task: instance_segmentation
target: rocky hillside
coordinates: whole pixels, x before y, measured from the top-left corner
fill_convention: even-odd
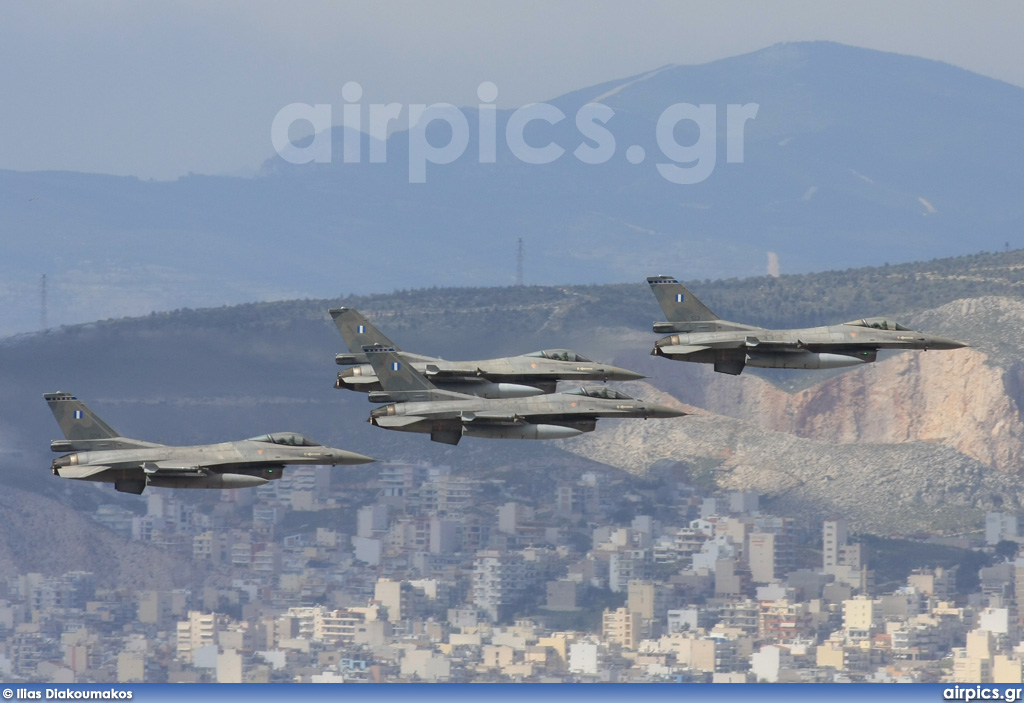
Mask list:
[[[715,373],[707,366],[640,357],[635,351],[625,355],[632,366],[652,374],[650,384],[637,384],[636,394],[645,397],[659,393],[697,413],[678,422],[608,423],[593,436],[564,443],[572,451],[642,474],[655,460],[668,459],[710,466],[720,487],[755,490],[789,510],[818,517],[833,513],[847,516],[860,530],[908,532],[930,528],[957,530],[976,523],[986,509],[1019,510],[1023,495],[1017,484],[1024,455],[1024,429],[1020,409],[1024,401],[1021,356],[1024,351],[1024,302],[1014,298],[992,296],[956,301],[908,317],[912,326],[970,342],[971,348],[949,351],[891,353],[877,363],[836,373],[757,372],[735,377]],[[798,375],[808,386],[794,392],[786,391],[786,381]]]
[[[27,491],[7,486],[0,494],[0,521],[3,525],[3,536],[0,540],[0,580],[23,573],[36,572],[46,575],[58,575],[71,571],[89,571],[96,575],[98,585],[105,588],[148,589],[164,589],[184,587],[205,576],[203,566],[180,555],[143,542],[128,541],[103,528],[86,516],[55,500]],[[78,486],[89,491],[89,486]]]
[[[752,423],[688,407],[643,382],[631,388],[637,395],[692,411],[694,415],[678,419],[603,423],[595,433],[561,442],[568,450],[642,475],[654,463],[665,459],[687,463],[697,472],[709,474],[723,490],[756,490],[773,511],[818,520],[833,514],[846,517],[854,529],[872,533],[892,534],[934,530],[956,533],[976,528],[987,510],[1021,510],[1024,494],[1014,479],[942,444],[917,441],[889,444],[866,442],[840,444],[769,430]]]

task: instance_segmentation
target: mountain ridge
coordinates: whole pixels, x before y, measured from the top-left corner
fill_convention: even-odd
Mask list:
[[[373,293],[432,285],[489,285],[514,282],[516,240],[525,240],[527,282],[586,284],[641,278],[653,261],[676,261],[678,269],[703,271],[710,277],[750,276],[765,270],[767,252],[775,252],[784,271],[799,272],[961,254],[969,248],[1018,245],[1024,213],[1013,185],[1024,179],[1023,166],[1005,155],[1024,148],[1016,117],[1024,112],[1024,89],[928,60],[825,43],[795,43],[701,65],[665,68],[644,80],[626,79],[584,88],[548,101],[568,115],[557,126],[531,122],[526,138],[536,146],[555,138],[567,153],[547,167],[523,164],[498,140],[497,164],[476,164],[475,141],[454,164],[428,168],[426,184],[409,184],[408,132],[391,134],[388,163],[343,164],[338,143],[333,163],[273,168],[253,179],[193,175],[167,183],[89,174],[0,172],[0,203],[9,255],[0,265],[0,301],[10,312],[0,334],[29,330],[39,321],[39,273],[48,273],[50,319],[65,322],[147,313],[152,310],[338,294],[340,289]],[[745,126],[744,163],[727,163],[722,125],[714,142],[717,161],[709,179],[691,186],[676,186],[660,176],[654,164],[667,161],[654,136],[659,113],[676,102],[715,105],[721,122],[728,104],[759,103],[758,115]],[[616,111],[607,126],[617,141],[613,158],[600,166],[580,163],[570,153],[583,139],[570,118],[579,105],[598,96],[596,89],[618,91],[602,101]],[[648,158],[635,166],[624,158],[628,146],[643,146]],[[697,136],[692,124],[681,123],[679,144]],[[501,110],[496,121],[502,131],[512,111]]]
[[[49,475],[48,441],[58,432],[40,395],[53,390],[73,391],[121,433],[142,439],[187,444],[242,438],[284,429],[302,432],[322,442],[381,458],[411,457],[476,473],[513,465],[523,470],[572,465],[569,451],[608,466],[639,473],[663,459],[713,466],[723,488],[749,487],[808,516],[842,510],[866,524],[872,510],[876,531],[905,533],[922,529],[928,521],[914,482],[932,480],[950,497],[961,528],[989,509],[1021,503],[1015,483],[1024,443],[1019,407],[1024,398],[1020,359],[1024,351],[1024,250],[824,274],[689,283],[693,291],[724,317],[773,326],[817,324],[898,311],[898,318],[928,331],[969,341],[972,348],[952,351],[904,352],[855,369],[809,372],[748,369],[741,377],[726,377],[703,366],[651,357],[650,321],[662,317],[646,285],[407,290],[395,294],[330,300],[303,300],[155,314],[135,319],[98,322],[0,341],[0,382],[7,402],[0,406],[0,482],[59,498],[66,486]],[[403,348],[454,359],[472,359],[564,347],[648,374],[637,395],[700,407],[696,416],[656,422],[604,421],[596,433],[560,443],[465,440],[458,448],[441,447],[422,437],[386,432],[365,422],[372,406],[362,395],[331,388],[338,367],[331,360],[344,346],[326,311],[341,304],[359,308]],[[869,506],[880,494],[871,486],[892,465],[904,466],[899,503],[884,509]],[[836,473],[844,465],[851,478],[818,485],[815,470]],[[857,509],[856,495],[876,496]],[[659,436],[669,450],[658,454]]]

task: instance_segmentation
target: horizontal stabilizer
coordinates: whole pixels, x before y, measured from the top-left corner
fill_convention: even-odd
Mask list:
[[[113,467],[102,465],[89,465],[87,466],[66,466],[56,469],[56,473],[62,478],[82,480],[101,473]]]
[[[426,420],[426,418],[419,416],[412,416],[406,415],[404,416],[382,416],[374,418],[374,424],[380,427],[387,428],[400,428]]]
[[[710,349],[712,347],[699,345],[667,345],[658,347],[659,353],[663,355],[686,355]]]
[[[344,372],[339,373],[335,385],[336,388],[340,388],[347,387],[355,390],[359,390],[361,386],[374,386],[379,385],[379,381],[375,375],[372,375],[372,369],[369,374],[353,375],[348,375]]]

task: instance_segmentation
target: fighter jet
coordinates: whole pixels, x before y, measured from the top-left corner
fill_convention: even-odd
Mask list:
[[[597,419],[601,417],[642,418],[667,418],[688,414],[665,406],[637,400],[608,387],[582,388],[570,391],[523,398],[505,398],[491,399],[440,389],[400,356],[394,347],[366,346],[363,351],[384,390],[369,396],[370,401],[389,403],[370,412],[369,422],[381,428],[408,432],[429,433],[433,441],[456,445],[463,436],[508,439],[551,439],[572,437],[595,429]]]
[[[669,321],[654,323],[653,330],[658,333],[677,332],[656,342],[652,354],[676,360],[713,364],[716,372],[737,375],[746,367],[801,369],[825,369],[859,365],[876,361],[878,349],[957,349],[968,345],[957,341],[912,330],[892,320],[881,317],[866,318],[837,325],[798,329],[774,330],[722,320],[674,278],[669,276],[653,276],[646,279]]]
[[[281,477],[283,466],[291,464],[324,465],[344,465],[368,463],[375,460],[360,454],[320,445],[299,434],[288,432],[269,434],[240,441],[191,446],[170,446],[122,437],[72,394],[51,393],[44,396],[66,439],[51,441],[51,450],[57,452],[73,452],[57,458],[52,463],[53,474],[62,478],[113,483],[117,491],[141,495],[146,486],[177,488],[199,488],[222,489],[259,486]]]
[[[476,361],[451,361],[402,351],[357,311],[349,308],[338,308],[329,310],[350,352],[336,355],[336,364],[354,366],[339,373],[334,387],[372,393],[381,391],[382,387],[361,349],[365,346],[381,346],[393,348],[400,358],[431,380],[438,388],[486,398],[511,398],[526,397],[555,392],[558,381],[626,381],[643,379],[643,375],[621,368],[596,362],[572,351],[563,349],[538,351],[519,356]]]

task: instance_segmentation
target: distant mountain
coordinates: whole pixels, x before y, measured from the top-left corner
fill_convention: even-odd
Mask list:
[[[432,286],[503,285],[514,282],[517,238],[525,242],[525,275],[527,283],[580,284],[625,281],[668,270],[687,277],[751,276],[764,271],[768,252],[777,253],[783,273],[912,261],[1021,244],[1024,133],[1018,128],[1024,111],[1024,90],[933,61],[818,42],[787,44],[701,66],[675,66],[581,90],[549,101],[568,117],[554,126],[532,121],[524,135],[532,146],[556,143],[567,151],[551,165],[528,165],[514,156],[503,139],[511,110],[496,115],[496,163],[478,163],[479,117],[475,108],[463,110],[470,128],[468,150],[449,166],[428,166],[425,183],[409,183],[409,132],[395,132],[387,142],[387,164],[369,163],[369,137],[361,136],[363,163],[343,164],[344,133],[334,129],[333,163],[293,166],[274,156],[254,179],[192,175],[169,183],[88,174],[0,172],[0,305],[0,335],[39,327],[41,273],[48,273],[49,321],[56,324],[169,309],[307,296],[320,297]],[[674,103],[716,106],[716,165],[706,180],[692,186],[669,183],[656,168],[667,160],[655,136],[658,117]],[[585,141],[573,118],[583,105],[597,101],[615,111],[605,126],[615,139],[615,153],[607,163],[583,164],[570,152]],[[745,123],[743,163],[727,162],[727,105],[757,103],[757,116]],[[681,145],[699,143],[694,123],[683,121],[672,134]],[[625,157],[630,146],[643,147],[646,157],[636,166]],[[440,145],[448,136],[437,123],[426,135]]]
[[[44,495],[74,508],[88,496],[102,495],[104,502],[131,504],[139,498],[51,477],[48,444],[58,430],[41,396],[46,391],[75,391],[118,431],[130,436],[172,443],[205,443],[281,430],[301,431],[320,441],[385,459],[423,460],[480,476],[513,468],[517,474],[585,471],[581,458],[641,475],[663,460],[680,463],[726,487],[758,490],[768,505],[810,517],[839,513],[861,530],[902,534],[925,529],[965,530],[976,525],[986,509],[1019,510],[1024,503],[1019,481],[1024,445],[1022,358],[1024,351],[1024,250],[819,274],[690,283],[704,301],[726,318],[774,326],[812,325],[882,314],[971,343],[969,350],[894,353],[873,365],[836,371],[804,372],[748,369],[740,378],[716,374],[707,367],[652,357],[650,322],[662,316],[643,282],[630,285],[413,290],[388,295],[268,303],[168,313],[70,327],[0,340],[0,483]],[[563,346],[646,373],[650,379],[626,388],[637,395],[690,406],[697,416],[655,421],[601,421],[597,432],[557,443],[466,439],[457,448],[430,442],[426,437],[384,431],[365,422],[371,407],[363,395],[334,389],[334,353],[344,348],[326,310],[341,303],[361,309],[405,349],[466,360]]]

